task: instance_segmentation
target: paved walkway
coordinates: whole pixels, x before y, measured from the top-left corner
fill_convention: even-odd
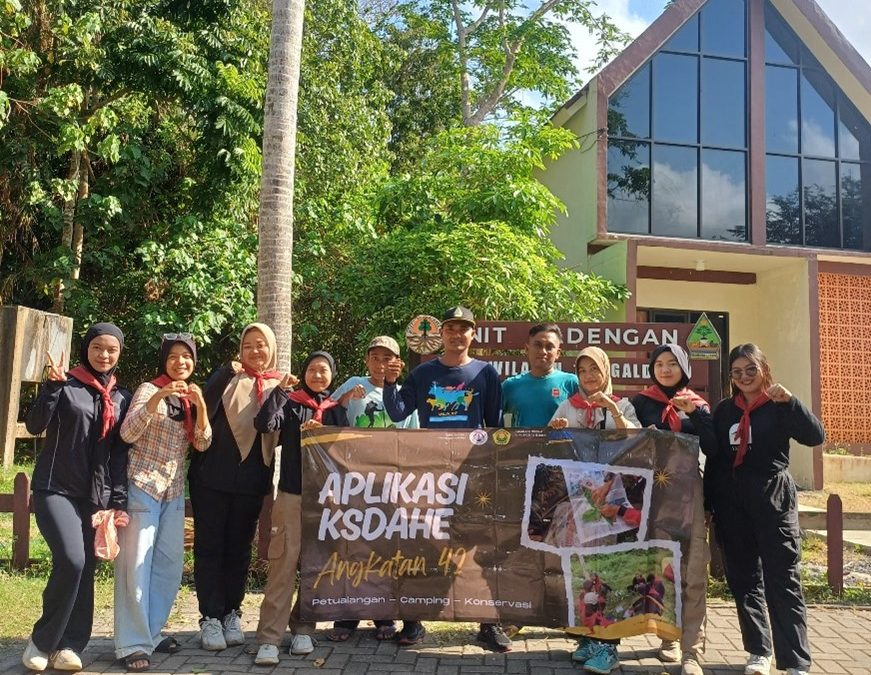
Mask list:
[[[541,675],[564,675],[582,671],[568,659],[574,644],[559,631],[527,628],[515,639],[513,651],[507,654],[493,654],[467,642],[474,637],[473,626],[468,624],[430,624],[430,635],[418,646],[400,649],[393,643],[378,643],[373,639],[371,626],[367,621],[348,643],[338,644],[322,639],[313,654],[304,657],[290,656],[284,650],[279,666],[261,667],[253,665],[254,632],[260,595],[249,595],[243,608],[248,644],[216,653],[203,651],[198,647],[195,610],[190,597],[182,597],[170,623],[171,632],[183,643],[183,650],[174,656],[154,654],[151,675],[239,675],[243,673],[262,675],[379,675],[393,673],[417,673],[435,675],[479,675],[490,673]],[[810,636],[815,662],[812,673],[871,675],[871,608],[811,607],[810,612]],[[711,675],[742,674],[743,653],[733,605],[715,604],[709,608],[708,646],[704,661],[705,672]],[[655,656],[656,638],[637,637],[623,641],[620,651],[624,665],[614,673],[626,675],[644,674],[657,675],[679,673],[679,667],[663,665]],[[98,617],[94,638],[83,656],[86,674],[125,672],[113,656],[110,613],[102,612]],[[0,673],[14,675],[28,673],[20,663],[21,646],[0,651]],[[329,624],[319,624],[321,630]]]

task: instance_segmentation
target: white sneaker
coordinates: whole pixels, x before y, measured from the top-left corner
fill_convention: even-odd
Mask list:
[[[788,668],[787,671],[787,675],[808,675],[809,671],[803,669],[795,668]]]
[[[31,637],[22,656],[22,662],[25,667],[31,670],[40,672],[45,670],[48,666],[48,661],[49,655],[36,647]]]
[[[63,649],[53,653],[49,659],[49,665],[56,670],[76,672],[82,670],[83,666],[81,659],[77,653],[70,649]]]
[[[256,655],[255,660],[255,665],[277,665],[279,662],[279,649],[276,645],[268,644],[261,644]]]
[[[201,645],[203,649],[210,651],[218,651],[226,649],[227,645],[224,636],[222,624],[217,618],[213,618],[205,617],[201,624]]]
[[[679,641],[663,640],[658,651],[658,656],[660,660],[666,663],[677,663],[681,661],[682,653]]]
[[[291,639],[289,654],[294,655],[307,655],[314,651],[315,645],[314,641],[310,635],[294,634]]]
[[[769,675],[771,666],[771,656],[757,655],[750,654],[747,660],[744,672],[745,675]]]
[[[684,655],[682,660],[681,675],[704,675],[704,672],[696,657],[691,655]]]
[[[245,643],[245,637],[241,627],[241,612],[238,610],[231,610],[224,618],[222,623],[224,639],[227,646],[240,645]]]

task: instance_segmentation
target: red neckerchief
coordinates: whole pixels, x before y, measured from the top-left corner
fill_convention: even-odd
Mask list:
[[[182,396],[178,396],[181,403],[184,414],[184,425],[185,435],[191,444],[195,443],[194,425],[190,402],[187,397]],[[150,381],[151,383],[161,389],[173,381],[168,375],[164,374]]]
[[[100,393],[102,401],[102,429],[100,440],[104,440],[115,424],[115,404],[111,397],[111,393],[116,385],[116,379],[114,375],[110,376],[108,383],[105,387],[94,375],[83,366],[81,364],[67,373],[83,384],[91,387]]]
[[[274,370],[259,372],[252,369],[242,364],[243,371],[250,376],[255,379],[255,385],[258,404],[262,404],[264,396],[264,380],[269,379],[281,379],[282,375],[279,371]]]
[[[322,422],[323,414],[325,411],[338,405],[338,401],[326,396],[320,404],[306,390],[298,389],[287,395],[289,399],[315,411],[312,419],[318,422]]]
[[[736,435],[739,441],[739,447],[735,458],[733,462],[733,469],[741,465],[747,452],[751,425],[750,414],[770,400],[767,394],[763,392],[748,406],[742,393],[736,394],[733,398],[733,402],[737,408],[743,411],[742,416],[737,428]]]
[[[641,395],[666,405],[661,417],[661,422],[667,422],[671,431],[678,432],[681,430],[681,420],[677,411],[673,404],[673,397],[669,398],[665,392],[658,386],[652,386],[646,388],[639,393]],[[697,407],[708,408],[708,403],[704,399],[693,391],[687,388],[683,388],[673,396],[689,397]]]
[[[592,402],[581,396],[580,391],[571,396],[568,400],[573,407],[586,410],[586,417],[585,424],[586,428],[592,428],[594,412],[594,408],[605,408],[602,405]],[[610,395],[610,397],[615,403],[621,399],[613,395]]]

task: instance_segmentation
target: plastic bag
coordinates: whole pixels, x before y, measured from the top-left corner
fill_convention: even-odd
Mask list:
[[[117,527],[125,527],[129,522],[129,515],[123,511],[110,509],[95,512],[92,516],[92,524],[95,529],[95,554],[98,558],[106,560],[115,560],[120,550],[118,540]]]

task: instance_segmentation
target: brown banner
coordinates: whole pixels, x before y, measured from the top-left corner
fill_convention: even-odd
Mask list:
[[[576,626],[582,632],[615,637],[653,631],[673,640],[680,632],[680,561],[691,527],[693,499],[700,493],[697,442],[692,437],[650,430],[616,431],[509,429],[465,430],[325,429],[306,434],[303,440],[304,481],[301,577],[303,618],[311,620],[399,618],[433,620],[494,621],[546,626]]]

